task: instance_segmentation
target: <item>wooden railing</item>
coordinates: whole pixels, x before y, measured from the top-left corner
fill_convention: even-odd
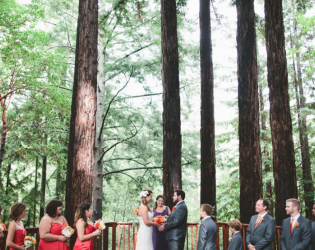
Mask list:
[[[137,231],[131,222],[109,222],[104,224],[106,224],[106,229],[102,233],[99,239],[95,238],[94,244],[98,250],[135,250],[136,243],[137,237]],[[218,229],[216,240],[216,246],[217,250],[221,249],[225,250],[228,248],[230,235],[228,223],[217,222],[216,224]],[[199,223],[187,223],[186,246],[185,250],[193,250],[197,249],[199,228]],[[281,227],[277,225],[275,240],[273,243],[273,249],[280,250],[280,239]],[[35,237],[38,243],[39,241],[38,227],[33,228],[27,228],[27,234]],[[246,250],[245,236],[249,224],[243,224],[243,227],[241,233],[243,237],[244,250]],[[3,250],[5,249],[5,240],[7,236],[6,230],[4,233],[4,237],[0,243],[0,249]]]

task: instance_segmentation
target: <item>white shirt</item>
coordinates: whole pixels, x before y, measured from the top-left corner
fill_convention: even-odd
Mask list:
[[[211,216],[207,216],[203,218],[203,221],[208,218],[211,218]]]

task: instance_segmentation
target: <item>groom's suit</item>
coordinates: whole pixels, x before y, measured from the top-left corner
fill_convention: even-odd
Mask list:
[[[282,229],[280,239],[281,245],[281,249],[284,250],[305,250],[309,249],[311,242],[311,222],[302,216],[300,215],[298,219],[297,220],[298,225],[296,225],[293,229],[291,234],[290,231],[290,227],[291,217],[284,219],[282,225]]]
[[[185,238],[186,234],[187,220],[188,210],[187,212],[187,207],[184,201],[182,201],[176,204],[175,210],[173,210],[164,227],[166,232],[166,238],[169,243],[169,248],[172,250],[179,250],[184,249]]]
[[[312,221],[312,225],[311,240],[311,249],[314,250],[315,250],[315,220],[313,223]]]
[[[247,248],[250,244],[255,246],[255,250],[262,250],[260,249],[272,250],[272,248],[271,244],[274,239],[275,234],[276,230],[276,224],[274,219],[267,213],[255,228],[255,224],[258,218],[258,214],[251,217],[248,229],[246,235],[246,246]]]

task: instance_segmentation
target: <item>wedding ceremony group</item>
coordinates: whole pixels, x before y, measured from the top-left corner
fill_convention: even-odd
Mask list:
[[[141,203],[139,209],[135,209],[139,220],[140,227],[137,235],[136,250],[184,250],[187,231],[188,208],[185,202],[185,192],[180,189],[175,190],[173,197],[175,206],[171,208],[165,205],[163,195],[157,195],[153,208],[149,206],[154,193],[148,188],[140,192]],[[76,232],[77,237],[73,249],[78,250],[94,250],[94,237],[99,237],[106,227],[104,222],[100,219],[93,223],[90,219],[92,215],[92,206],[88,203],[82,203],[77,208],[73,228],[68,223],[62,212],[63,203],[59,200],[51,200],[46,207],[46,214],[40,221],[39,230],[40,239],[37,250],[70,250],[70,238]],[[255,208],[256,214],[251,217],[244,240],[241,233],[242,223],[237,219],[231,219],[228,224],[232,236],[229,240],[228,250],[258,250],[262,249],[273,250],[272,243],[275,239],[276,223],[273,217],[268,214],[269,202],[264,199],[258,199]],[[281,250],[315,250],[315,222],[311,222],[300,214],[300,201],[294,198],[290,198],[286,202],[285,211],[289,217],[283,220],[280,239]],[[34,250],[37,244],[36,239],[32,236],[28,236],[23,224],[22,219],[27,215],[27,204],[20,202],[16,202],[11,207],[9,216],[11,220],[7,229],[4,223],[0,223],[0,241],[4,236],[3,231],[7,230],[6,245],[9,250],[23,250],[27,249]],[[210,204],[202,204],[200,208],[200,216],[201,222],[199,228],[197,246],[197,250],[216,250],[216,241],[218,228],[212,217],[214,209]],[[315,203],[312,212],[315,217]],[[0,216],[3,209],[0,204]]]

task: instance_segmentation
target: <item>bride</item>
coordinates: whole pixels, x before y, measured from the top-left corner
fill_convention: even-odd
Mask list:
[[[159,224],[151,221],[153,217],[153,213],[152,211],[148,205],[152,199],[152,191],[148,189],[146,189],[140,192],[141,204],[138,211],[138,216],[140,224],[140,227],[138,232],[137,239],[136,250],[153,250],[152,235],[152,226],[159,226]]]

